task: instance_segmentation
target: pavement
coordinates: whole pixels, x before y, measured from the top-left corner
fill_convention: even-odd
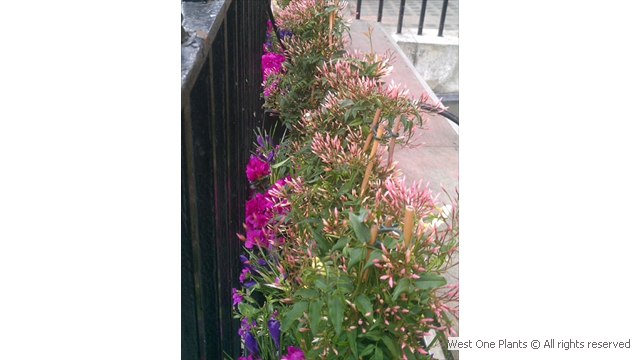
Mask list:
[[[379,5],[380,1],[383,1],[383,5],[381,23],[391,34],[397,33],[397,26],[398,24],[401,0],[366,0],[362,0],[360,15],[360,20],[366,20],[377,21]],[[405,5],[402,26],[402,33],[406,33],[417,34],[419,23],[421,9],[423,0],[405,0]],[[442,12],[443,0],[428,0],[426,3],[426,9],[423,27],[423,35],[432,34],[436,35],[438,31]],[[445,14],[445,22],[443,32],[443,37],[458,37],[459,29],[459,0],[449,0]],[[352,14],[352,18],[355,19],[355,15],[357,0],[348,0]]]
[[[427,183],[433,194],[440,194],[439,201],[447,205],[451,203],[442,191],[443,187],[451,196],[455,195],[455,190],[458,186],[458,126],[440,115],[429,115],[423,127],[416,130],[416,135],[423,145],[416,148],[395,148],[394,161],[398,161],[398,166],[406,178],[406,184],[410,185],[414,182],[422,181],[424,187]],[[372,44],[374,52],[381,54],[390,51],[396,54],[393,64],[393,72],[384,78],[385,83],[393,81],[406,86],[411,96],[417,97],[424,92],[430,95],[432,104],[439,100],[423,79],[419,75],[415,68],[393,39],[388,29],[384,24],[375,22],[375,16],[373,20],[353,20],[350,26],[351,42],[346,48],[354,50],[370,51],[371,45],[366,35],[369,26],[373,28]],[[459,269],[456,265],[445,274],[448,283],[459,283]],[[458,351],[452,351],[453,359],[458,359]],[[371,0],[367,2],[377,4],[377,0]],[[418,4],[419,0],[407,1],[407,3],[413,2]],[[453,262],[458,263],[457,255]],[[384,3],[397,1],[388,0]],[[363,0],[363,9],[366,1]]]

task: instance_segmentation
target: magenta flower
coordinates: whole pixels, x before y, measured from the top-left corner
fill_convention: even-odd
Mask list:
[[[274,204],[262,193],[257,193],[254,197],[246,202],[245,211],[245,220],[250,230],[259,229],[265,226],[273,216],[270,211]]]
[[[262,65],[263,81],[265,81],[269,73],[280,73],[282,68],[282,63],[287,59],[284,55],[277,53],[270,52],[266,52],[262,57]]]
[[[258,157],[252,154],[246,168],[246,174],[249,181],[254,181],[263,177],[270,174],[270,168],[268,163],[262,160]]]
[[[293,346],[288,346],[287,349],[287,355],[283,356],[281,360],[302,360],[306,359],[302,350]]]
[[[238,304],[243,300],[243,296],[242,293],[236,292],[238,291],[234,288],[232,288],[233,296],[233,306],[234,306]]]

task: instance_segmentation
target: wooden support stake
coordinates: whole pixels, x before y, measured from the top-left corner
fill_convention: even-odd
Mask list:
[[[403,230],[403,235],[405,242],[406,245],[409,245],[412,235],[414,220],[415,209],[410,205],[407,205],[405,209],[404,225]]]
[[[400,117],[398,117],[394,125],[392,137],[390,141],[389,153],[388,158],[388,163],[387,167],[389,168],[391,166],[393,159],[394,149],[396,141],[396,137],[393,135],[398,133],[399,129],[400,119]]]
[[[366,151],[373,137],[373,130],[378,123],[381,113],[382,109],[380,107],[376,112],[373,121],[371,125],[371,130],[366,140],[363,150]]]
[[[369,158],[369,162],[366,170],[363,182],[361,187],[361,191],[360,196],[363,196],[366,190],[368,185],[369,179],[373,166],[373,159],[375,156],[379,144],[379,140],[383,134],[384,128],[382,123],[378,126],[378,130],[376,135],[376,139],[374,139],[371,151]]]
[[[333,26],[335,21],[336,15],[336,10],[334,10],[330,13],[329,18],[329,47],[332,47],[333,41]],[[334,3],[335,6],[338,6],[338,0],[335,0]]]
[[[374,224],[371,229],[371,238],[367,244],[372,247],[375,243],[376,238],[378,233],[378,226]],[[369,268],[366,268],[362,278],[362,282],[364,283],[366,279],[368,274]],[[365,263],[365,265],[368,261],[372,250],[369,248],[368,250],[367,248],[367,253]]]

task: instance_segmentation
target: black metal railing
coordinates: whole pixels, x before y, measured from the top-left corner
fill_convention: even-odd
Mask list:
[[[443,0],[438,31],[438,36],[442,38],[445,23],[446,13],[448,6],[448,0]],[[424,26],[424,19],[426,14],[427,0],[422,0],[420,13],[418,27],[418,35],[422,35]],[[404,12],[406,4],[406,0],[400,0],[399,13],[397,27],[397,33],[402,33],[403,22],[404,18]],[[377,22],[381,22],[382,20],[384,0],[379,0],[378,5]],[[357,0],[356,7],[356,19],[360,19],[362,0]]]
[[[255,137],[253,130],[263,122],[261,92],[261,59],[268,15],[269,0],[212,0],[208,2],[182,2],[183,26],[187,33],[182,44],[181,101],[181,275],[182,359],[224,360],[226,354],[235,359],[240,356],[240,341],[237,331],[239,324],[232,316],[232,289],[238,282],[240,245],[236,233],[241,232],[247,191],[245,169]]]

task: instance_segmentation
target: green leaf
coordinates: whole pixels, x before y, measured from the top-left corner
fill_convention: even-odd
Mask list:
[[[302,220],[296,223],[299,225],[299,224],[312,223],[319,223],[323,222],[319,219],[313,218],[307,218],[303,220]]]
[[[321,317],[321,310],[323,305],[323,301],[317,299],[312,301],[309,306],[310,327],[313,335],[315,336],[319,331],[318,327],[320,323]]]
[[[364,357],[370,354],[374,351],[375,347],[373,344],[369,344],[362,352],[360,355]]]
[[[342,297],[339,293],[335,293],[333,297],[329,300],[328,304],[329,310],[329,318],[337,335],[340,335],[342,328],[342,324],[345,310],[343,301]]]
[[[354,105],[354,104],[353,100],[349,99],[346,99],[339,102],[339,104],[340,108],[344,108],[348,106]]]
[[[418,279],[413,283],[418,289],[423,290],[429,290],[446,284],[446,280],[444,277],[434,274],[426,273],[420,274],[420,279]]]
[[[364,217],[366,214],[367,210],[364,208],[360,215],[357,215],[353,213],[349,213],[349,219],[352,226],[355,232],[356,236],[361,242],[366,243],[370,240],[370,230],[364,223]]]
[[[315,280],[314,283],[315,287],[321,290],[326,291],[327,289],[327,285],[324,280],[319,279],[317,280]]]
[[[417,360],[415,356],[415,354],[410,351],[409,347],[405,347],[403,350],[403,352],[406,356],[408,360]]]
[[[294,304],[285,314],[281,322],[281,332],[285,333],[297,319],[301,317],[303,313],[308,310],[308,301],[299,301]]]
[[[248,304],[244,302],[240,302],[238,305],[238,310],[244,317],[248,317],[250,318],[254,317],[254,314],[258,311],[255,307]]]
[[[400,295],[408,290],[410,283],[410,279],[408,278],[403,278],[399,280],[395,286],[395,289],[392,298],[393,301],[397,300],[397,299]]]
[[[321,230],[315,229],[311,226],[309,226],[309,229],[313,236],[322,254],[326,253],[329,249],[329,244],[325,238],[322,234]]]
[[[361,262],[363,258],[363,251],[366,249],[360,248],[353,248],[349,250],[349,263],[347,268],[347,272],[348,271],[354,266]]]
[[[350,239],[347,237],[341,237],[331,249],[331,252],[338,250],[340,250],[348,243]]]
[[[355,329],[347,333],[348,340],[351,351],[356,357],[357,359],[358,353],[358,349],[356,339],[357,333],[357,329]]]
[[[353,280],[352,278],[346,275],[341,275],[338,280],[338,291],[344,294],[350,293],[354,291]]]
[[[384,360],[382,351],[378,348],[376,348],[374,354],[372,358],[372,360]]]
[[[386,335],[381,338],[384,343],[389,351],[393,357],[394,358],[400,358],[397,347],[397,344],[393,342],[393,340],[388,336]]]
[[[299,297],[305,299],[314,298],[318,298],[319,294],[317,290],[308,288],[300,288],[294,295],[294,297]]]
[[[274,168],[275,169],[280,167],[290,160],[290,158],[288,158],[272,166],[272,168]]]
[[[359,294],[355,299],[356,308],[361,312],[363,316],[367,316],[364,314],[371,313],[373,310],[372,304],[370,300],[367,296],[363,294]]]
[[[365,265],[363,269],[365,269],[373,265],[374,264],[373,261],[375,259],[382,259],[382,251],[378,249],[373,249],[369,256],[369,259]]]
[[[369,339],[375,341],[379,341],[381,338],[380,332],[378,331],[369,331],[363,335],[364,338]]]

